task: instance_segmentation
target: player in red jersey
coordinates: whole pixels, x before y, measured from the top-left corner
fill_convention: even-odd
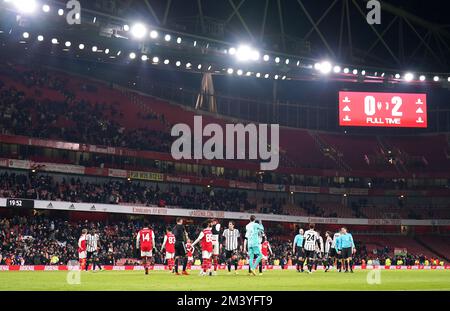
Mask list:
[[[78,241],[78,251],[80,267],[81,270],[85,270],[86,261],[87,253],[86,248],[87,250],[86,237],[87,233],[87,229],[82,229],[82,233]]]
[[[172,229],[168,227],[166,230],[166,234],[164,237],[161,252],[164,248],[166,251],[166,257],[165,255],[167,265],[169,269],[169,270],[173,272],[172,270],[174,266],[175,248],[175,237],[173,233],[172,234]]]
[[[263,241],[261,245],[262,260],[260,262],[259,269],[259,273],[262,274],[264,265],[267,269],[268,258],[270,254],[271,256],[273,253],[271,249],[270,243],[268,241],[266,236],[264,236],[263,239]]]
[[[218,219],[212,219],[211,221],[212,241],[213,246],[212,257],[212,262],[214,269],[213,275],[217,273],[218,264],[219,262],[220,246],[221,246],[219,242],[220,238],[220,232],[221,226],[218,221]]]
[[[193,247],[190,239],[187,239],[186,247],[187,255],[187,261],[188,259],[187,268],[190,270],[192,266],[193,262],[193,254],[195,250],[195,248]]]
[[[201,241],[202,257],[202,270],[200,275],[208,275],[206,274],[212,275],[211,266],[211,258],[213,250],[212,232],[211,227],[211,222],[212,221],[208,220],[203,223],[203,231],[201,231],[197,239],[192,243],[192,248]]]
[[[143,262],[146,276],[148,273],[149,265],[153,256],[153,250],[155,247],[155,237],[154,233],[152,229],[146,221],[143,228],[138,233],[136,239],[136,249],[140,249],[141,255]]]

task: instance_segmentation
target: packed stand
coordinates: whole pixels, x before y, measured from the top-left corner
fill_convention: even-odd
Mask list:
[[[77,99],[76,94],[67,88],[68,81],[49,74],[44,70],[30,70],[23,72],[17,72],[13,67],[1,66],[0,73],[6,75],[27,88],[45,88],[56,92],[61,95],[61,99],[50,99],[42,97],[42,93],[39,89],[35,89],[33,96],[29,96],[19,89],[4,82],[0,75],[0,134],[10,134],[77,142],[99,145],[121,147],[126,147],[139,150],[146,150],[162,152],[169,152],[171,137],[169,133],[149,128],[139,128],[128,129],[123,125],[125,117],[119,107],[119,103],[93,103],[83,99]],[[143,120],[158,120],[168,126],[164,116],[153,113],[149,113],[145,115],[136,115]],[[96,87],[85,84],[80,87],[95,94]]]
[[[120,262],[124,263],[137,264],[134,260],[139,254],[135,247],[136,235],[143,225],[142,221],[93,222],[83,221],[75,222],[57,218],[50,218],[39,214],[32,217],[23,217],[17,216],[0,219],[0,265],[55,265],[76,264],[78,257],[78,249],[77,242],[83,228],[96,229],[100,237],[99,250],[100,263],[108,265],[114,265]],[[428,258],[421,254],[405,254],[392,256],[389,247],[368,252],[364,245],[356,242],[357,250],[354,261],[356,265],[364,264],[387,265],[441,265],[441,261],[437,258]],[[266,234],[271,245],[273,255],[269,257],[269,264],[283,266],[295,264],[295,259],[292,252],[292,241],[283,237],[282,230],[278,227],[273,228],[266,228]],[[157,251],[154,256],[155,263],[164,264],[164,254],[160,252],[165,230],[169,224],[159,222],[150,224],[155,232]],[[199,225],[186,225],[189,237],[195,238],[201,229]],[[240,251],[239,257],[244,260],[247,256]],[[195,251],[193,256],[198,259],[199,251]],[[220,262],[225,263],[223,255]],[[243,229],[238,228],[244,235]]]
[[[199,191],[193,188],[189,191],[182,192],[179,188],[174,187],[169,191],[163,191],[157,186],[147,185],[136,182],[126,181],[110,181],[102,183],[93,183],[74,178],[67,179],[63,178],[61,182],[55,181],[52,176],[48,175],[2,173],[0,177],[0,197],[7,197],[59,201],[117,204],[124,203],[129,203],[141,205],[156,205],[162,207],[171,206],[192,209],[227,211],[235,211],[248,210],[255,207],[247,198],[247,193],[233,190],[209,190]]]

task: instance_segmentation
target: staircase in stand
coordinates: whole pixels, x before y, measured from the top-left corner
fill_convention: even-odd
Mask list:
[[[414,237],[414,240],[423,247],[429,251],[434,254],[436,254],[436,256],[442,259],[443,259],[448,262],[449,260],[450,262],[450,258],[448,258],[444,255],[442,254],[438,251],[431,247],[426,243],[425,243],[418,238],[419,237]]]
[[[447,145],[445,151],[446,157],[449,161],[450,159],[450,134],[446,134],[446,139]]]
[[[129,99],[130,99],[131,102],[139,107],[139,109],[145,113],[147,113],[151,112],[149,107],[145,104],[144,103],[140,97],[140,95],[135,92],[129,90],[123,87],[118,85],[114,85],[114,88],[119,91]]]
[[[352,170],[350,166],[344,161],[342,153],[322,139],[314,132],[308,131],[309,135],[311,135],[312,136],[314,140],[316,145],[325,157],[327,157],[333,160],[336,164],[339,169],[343,171],[350,171]]]
[[[401,150],[391,147],[393,146],[388,146],[388,143],[383,140],[381,136],[377,136],[377,140],[381,148],[383,156],[385,157],[386,161],[388,161],[389,154],[389,150],[391,152],[392,156],[397,157],[401,155],[402,154]],[[407,173],[408,171],[403,162],[404,161],[398,160],[394,162],[395,169],[396,169],[398,173]]]

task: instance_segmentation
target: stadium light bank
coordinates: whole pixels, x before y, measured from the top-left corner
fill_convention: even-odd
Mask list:
[[[171,137],[179,137],[172,143],[171,150],[171,155],[176,160],[185,159],[190,160],[194,159],[199,160],[203,159],[210,160],[216,159],[261,160],[260,167],[261,170],[277,170],[279,163],[279,124],[257,124],[250,123],[246,125],[241,123],[225,125],[225,138],[224,133],[223,126],[214,123],[210,123],[203,127],[203,123],[202,116],[194,116],[194,126],[193,131],[188,124],[180,123],[174,125],[171,130]],[[204,137],[209,138],[203,143]],[[270,143],[269,140],[269,128],[270,130]]]
[[[69,0],[65,1],[65,5],[66,13],[64,9],[60,8],[56,11],[59,16],[66,14],[66,20],[69,25],[81,24],[81,6],[80,1],[76,0]],[[40,1],[34,0],[3,0],[4,3],[9,4],[21,15],[32,15],[37,14],[38,8],[41,4],[40,5]],[[53,8],[48,4],[44,3],[41,7],[42,13],[47,14],[51,12]]]

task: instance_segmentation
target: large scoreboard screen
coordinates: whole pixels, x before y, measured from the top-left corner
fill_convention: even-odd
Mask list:
[[[426,94],[406,93],[357,92],[353,92],[341,91],[339,94],[339,126],[346,126],[383,127],[406,127],[427,128],[427,109]]]

